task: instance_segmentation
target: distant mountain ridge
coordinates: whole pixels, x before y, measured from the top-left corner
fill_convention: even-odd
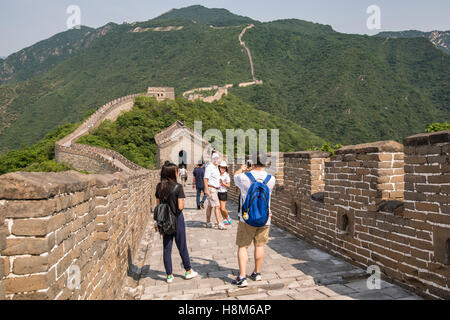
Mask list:
[[[110,23],[100,28],[95,29],[83,26],[79,29],[72,29],[58,34],[48,39],[39,42],[31,46],[10,55],[0,62],[0,83],[10,81],[20,81],[27,80],[35,76],[51,69],[59,63],[64,61],[77,54],[91,45],[96,40],[108,33],[116,24]]]
[[[176,19],[180,18],[193,20],[194,22],[207,25],[211,25],[219,27],[226,26],[230,26],[255,23],[259,22],[250,18],[234,14],[229,11],[225,9],[218,9],[216,8],[210,9],[200,5],[195,5],[184,8],[178,9],[173,9],[165,13],[154,19],[155,20]]]
[[[407,30],[409,31],[391,32],[382,32],[376,35],[385,38],[395,38],[393,39],[402,38],[412,38],[423,37],[428,39],[438,48],[442,50],[448,54],[450,54],[450,31],[438,31],[424,32],[416,30]]]

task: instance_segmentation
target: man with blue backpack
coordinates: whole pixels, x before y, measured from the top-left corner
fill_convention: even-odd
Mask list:
[[[235,184],[241,191],[239,220],[236,243],[238,247],[239,276],[231,283],[240,287],[244,287],[248,286],[246,272],[248,261],[248,248],[253,242],[255,247],[255,268],[251,276],[252,281],[262,281],[261,268],[264,257],[264,246],[268,243],[271,219],[270,204],[270,200],[271,194],[276,182],[275,178],[266,172],[267,158],[265,154],[258,154],[255,158],[254,164],[248,163],[243,165],[241,169],[235,172],[234,179]]]

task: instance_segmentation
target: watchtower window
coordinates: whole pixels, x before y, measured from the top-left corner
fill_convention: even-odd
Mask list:
[[[345,232],[349,231],[348,230],[349,223],[349,219],[347,214],[343,214],[341,218],[340,223],[338,227],[340,231]]]
[[[444,264],[446,265],[450,265],[450,238],[448,239],[447,239],[445,247],[444,260]]]

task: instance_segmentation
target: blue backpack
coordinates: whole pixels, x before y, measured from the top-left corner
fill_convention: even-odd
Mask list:
[[[255,179],[251,173],[246,173],[246,175],[251,181],[251,185],[248,191],[247,196],[244,203],[242,207],[242,216],[245,222],[251,226],[256,227],[263,227],[266,225],[269,218],[269,209],[270,191],[267,184],[270,180],[272,176],[268,174],[264,182],[259,182]]]

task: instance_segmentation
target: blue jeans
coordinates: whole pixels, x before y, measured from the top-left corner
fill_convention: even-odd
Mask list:
[[[196,189],[197,191],[196,198],[197,204],[197,208],[201,207],[200,206],[200,203],[204,204],[205,200],[206,202],[207,197],[205,193],[205,192],[204,188],[198,188]],[[201,192],[203,192],[203,198],[201,202],[200,201]]]
[[[180,213],[178,217],[176,233],[173,235],[163,235],[163,243],[164,251],[163,256],[164,260],[164,264],[167,275],[171,275],[173,273],[172,268],[172,258],[171,260],[173,242],[174,238],[185,269],[187,271],[191,270],[191,266],[190,259],[187,247],[186,234],[186,227],[184,218],[183,213]]]

